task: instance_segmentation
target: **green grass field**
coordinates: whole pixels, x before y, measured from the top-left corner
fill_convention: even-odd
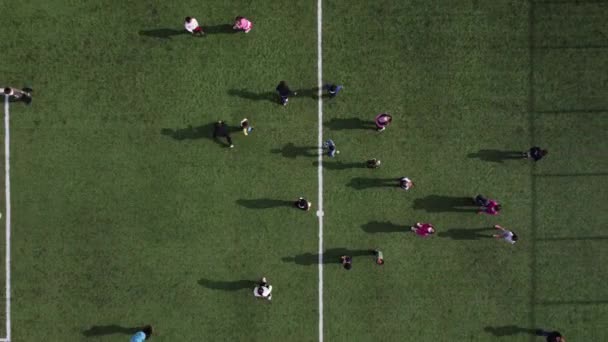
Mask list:
[[[108,0],[104,1],[36,0],[0,4],[4,28],[0,34],[0,84],[34,88],[33,105],[11,104],[11,341],[127,341],[134,327],[152,323],[157,332],[152,341],[319,341],[318,216],[318,100],[311,95],[317,85],[317,2],[300,0],[214,1]],[[532,333],[534,328],[557,329],[572,342],[608,341],[608,236],[605,232],[608,168],[608,1],[595,0],[481,1],[332,0],[323,2],[323,78],[345,86],[338,98],[323,101],[323,137],[333,139],[341,152],[336,159],[323,158],[323,320],[325,341],[544,341]],[[453,209],[454,202],[479,193],[498,199],[505,207],[497,218]],[[234,126],[246,116],[256,129],[250,136],[234,133],[234,150],[211,139],[213,123],[221,118]],[[517,232],[521,240],[514,246],[473,233],[498,223]],[[503,151],[524,151],[537,144],[551,152],[539,163],[503,158]],[[272,304],[252,297],[252,282],[265,274],[274,287]],[[276,103],[273,88],[283,79],[302,94],[283,107]],[[361,125],[383,110],[394,114],[394,123],[382,134]],[[195,16],[210,33],[203,39],[181,33],[184,16]],[[251,18],[255,27],[248,35],[224,32],[237,14]],[[433,222],[439,234],[426,240],[407,232],[415,221]],[[405,175],[417,185],[407,193],[384,183]],[[314,202],[308,214],[289,206],[300,195]],[[384,252],[387,264],[378,267],[365,252],[376,247]],[[353,269],[345,272],[336,260],[345,252],[355,255]],[[359,165],[374,156],[384,163],[374,171]],[[0,338],[7,335],[0,315]]]

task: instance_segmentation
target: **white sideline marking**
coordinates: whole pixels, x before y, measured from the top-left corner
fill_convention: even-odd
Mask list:
[[[11,238],[11,217],[10,194],[10,154],[9,113],[9,97],[5,95],[5,115],[4,119],[5,123],[5,192],[6,210],[5,214],[6,228],[6,235],[5,239],[6,249],[5,265],[6,277],[6,338],[1,340],[0,341],[6,342],[10,342],[11,338],[11,260],[11,248],[10,244]]]
[[[319,283],[318,294],[319,300],[318,304],[319,316],[319,342],[323,342],[323,217],[324,213],[323,208],[323,171],[322,160],[323,154],[321,149],[318,158],[318,208],[317,215],[319,219],[318,242],[318,271]],[[318,59],[317,67],[318,75],[318,146],[322,149],[323,141],[323,117],[322,82],[323,84],[322,75],[322,0],[317,0],[317,37]]]

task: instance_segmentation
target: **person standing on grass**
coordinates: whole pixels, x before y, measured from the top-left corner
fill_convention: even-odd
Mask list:
[[[9,87],[5,87],[3,92],[5,96],[9,98],[9,101],[22,101],[27,104],[30,104],[32,99],[32,94],[31,96],[32,89],[27,87],[20,90],[20,89]]]
[[[230,148],[234,147],[230,134],[229,130],[225,122],[221,120],[215,124],[215,126],[213,136],[214,139],[217,139],[217,137],[225,137],[228,143]]]
[[[295,206],[299,209],[306,211],[310,210],[312,203],[308,201],[304,198],[303,197],[299,197],[299,199],[294,202]]]
[[[412,186],[413,188],[414,184],[410,179],[406,177],[403,177],[399,179],[399,184],[400,188],[406,191],[408,191]]]
[[[247,118],[244,118],[240,123],[241,126],[240,126],[242,130],[244,135],[247,136],[253,129],[253,128],[250,124]]]
[[[333,141],[334,140],[329,139],[324,143],[323,148],[325,148],[329,151],[327,153],[329,157],[334,157],[341,152],[337,150],[337,147]]]
[[[417,235],[423,237],[427,237],[435,233],[435,230],[432,224],[428,223],[422,223],[418,222],[413,226],[411,227],[411,231],[415,233]]]
[[[350,256],[344,255],[340,257],[340,261],[344,268],[344,269],[349,270],[352,268],[352,257]]]
[[[556,331],[551,331],[538,330],[537,333],[538,336],[542,336],[546,337],[546,341],[549,342],[566,342],[566,339],[562,336],[560,332]]]
[[[531,148],[530,147],[529,151],[523,153],[523,158],[528,159],[533,159],[535,162],[541,160],[544,156],[548,154],[548,150],[541,149],[541,148],[536,146]]]
[[[326,84],[324,87],[324,88],[328,93],[330,98],[333,98],[337,96],[339,92],[343,89],[343,86],[342,85],[330,84]]]
[[[268,284],[268,283],[265,277],[262,277],[261,281],[258,284],[254,289],[253,293],[255,297],[262,298],[266,299],[270,301],[272,297],[271,292],[272,294],[272,285]]]
[[[494,228],[499,230],[502,232],[498,234],[494,234],[493,237],[497,239],[501,239],[511,244],[515,244],[518,240],[518,236],[512,231],[508,230],[503,227],[499,225],[495,225]]]
[[[369,168],[373,168],[373,169],[377,168],[381,166],[381,161],[377,159],[374,158],[374,159],[367,160],[366,165]]]
[[[500,211],[502,208],[500,204],[496,201],[489,198],[484,206],[483,204],[478,212],[478,214],[483,214],[483,213],[491,215],[498,215]]]
[[[237,16],[235,19],[234,26],[233,24],[233,29],[238,31],[242,31],[246,33],[250,32],[253,27],[253,26],[252,22],[247,19],[246,18],[241,16]]]
[[[375,117],[375,121],[376,127],[378,132],[384,131],[389,125],[392,121],[392,117],[390,114],[386,113],[383,113],[379,114]]]
[[[376,249],[372,251],[376,259],[376,264],[379,265],[383,265],[384,263],[383,252],[378,249]]]
[[[147,325],[137,332],[131,337],[130,342],[143,342],[147,340],[151,337],[153,330],[152,326],[151,325]]]
[[[195,18],[191,17],[187,17],[186,16],[184,25],[185,29],[189,32],[194,36],[202,36],[205,34],[204,33],[198,22]]]
[[[291,91],[289,87],[286,82],[287,81],[281,81],[276,88],[276,90],[279,96],[281,105],[286,106],[290,95],[296,95],[297,93]]]

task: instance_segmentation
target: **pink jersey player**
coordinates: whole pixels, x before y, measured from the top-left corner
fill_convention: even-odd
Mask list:
[[[241,31],[243,31],[247,34],[253,27],[253,23],[247,19],[241,16],[237,16],[235,19],[235,23],[234,24],[233,29]]]
[[[380,113],[382,114],[378,114],[375,118],[375,123],[378,131],[382,131],[386,129],[386,128],[392,121],[392,116],[387,113]]]
[[[500,210],[501,210],[501,205],[497,202],[494,200],[489,200],[486,206],[482,207],[480,211],[478,212],[479,214],[484,213],[491,215],[498,215]]]
[[[431,223],[421,223],[419,222],[415,224],[417,225],[411,227],[411,231],[422,237],[426,237],[435,233],[435,230]]]

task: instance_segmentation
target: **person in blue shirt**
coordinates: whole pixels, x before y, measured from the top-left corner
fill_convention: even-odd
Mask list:
[[[335,157],[335,155],[340,153],[340,151],[338,151],[336,146],[333,140],[329,139],[324,143],[323,148],[325,148],[329,151],[327,153],[329,157]]]
[[[143,342],[147,340],[151,337],[153,330],[152,326],[149,325],[144,327],[141,330],[137,332],[131,337],[130,342]]]
[[[333,98],[338,95],[338,94],[343,88],[343,86],[342,85],[330,84],[326,84],[324,87],[324,88],[328,93],[330,98]]]

